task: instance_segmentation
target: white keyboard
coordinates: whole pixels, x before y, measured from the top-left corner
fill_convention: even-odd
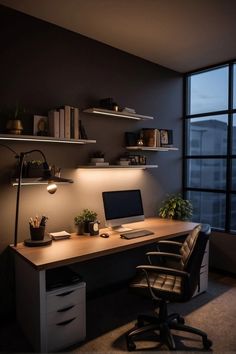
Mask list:
[[[154,233],[149,230],[136,230],[138,231],[133,231],[125,232],[120,234],[121,238],[129,239],[138,238],[136,237],[141,237],[149,235],[153,235]]]

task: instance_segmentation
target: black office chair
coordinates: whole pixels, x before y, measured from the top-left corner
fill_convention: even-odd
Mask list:
[[[168,302],[185,302],[190,300],[196,289],[199,284],[201,263],[203,258],[207,242],[209,238],[210,228],[206,224],[203,230],[199,224],[186,238],[183,243],[172,241],[160,241],[159,245],[168,244],[168,246],[179,246],[179,254],[166,252],[148,252],[147,256],[150,264],[145,265],[141,265],[137,267],[138,271],[136,276],[130,285],[133,290],[142,295],[151,297],[156,306],[159,310],[155,316],[143,315],[139,315],[137,321],[136,326],[126,334],[127,348],[130,351],[137,349],[134,341],[134,337],[142,333],[159,330],[160,336],[160,342],[166,344],[170,350],[177,349],[171,331],[171,329],[193,333],[201,336],[204,348],[208,349],[212,346],[212,342],[207,338],[207,334],[200,330],[186,325],[183,317],[176,313],[168,315],[167,306]],[[161,259],[163,265],[153,265],[151,261],[157,257]],[[176,266],[170,266],[169,259],[175,259]]]

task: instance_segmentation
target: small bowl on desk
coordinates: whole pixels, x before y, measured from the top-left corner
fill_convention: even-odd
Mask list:
[[[40,241],[44,239],[45,230],[45,226],[34,227],[30,225],[30,230],[31,240],[34,241]]]

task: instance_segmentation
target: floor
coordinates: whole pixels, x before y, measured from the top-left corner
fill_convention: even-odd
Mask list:
[[[63,351],[65,353],[71,353],[76,354],[80,352],[90,353],[93,352],[101,352],[105,353],[112,352],[127,352],[125,338],[125,334],[134,324],[137,313],[150,312],[152,309],[148,300],[144,300],[129,292],[125,288],[110,294],[98,296],[95,300],[88,300],[87,305],[87,337],[85,341]],[[207,332],[208,336],[213,342],[212,351],[220,353],[231,352],[236,352],[236,338],[235,334],[236,322],[236,277],[213,272],[211,272],[209,278],[209,284],[208,291],[194,298],[190,302],[183,304],[169,304],[170,312],[175,311],[179,312],[185,317],[186,323],[202,329]],[[22,352],[28,353],[33,351],[31,347],[19,329],[15,321],[0,325],[0,353],[7,353]],[[203,352],[201,340],[198,337],[191,335],[176,336],[177,351]],[[168,351],[168,348],[158,342],[158,335],[154,333],[152,336],[146,337],[136,341],[137,351]]]

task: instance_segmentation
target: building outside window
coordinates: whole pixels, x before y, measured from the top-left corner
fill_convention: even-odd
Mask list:
[[[185,142],[184,155],[184,191],[185,197],[191,200],[194,208],[193,221],[211,224],[212,228],[228,232],[236,233],[236,63],[228,63],[228,64],[202,71],[191,73],[186,76],[186,113],[184,119]]]

